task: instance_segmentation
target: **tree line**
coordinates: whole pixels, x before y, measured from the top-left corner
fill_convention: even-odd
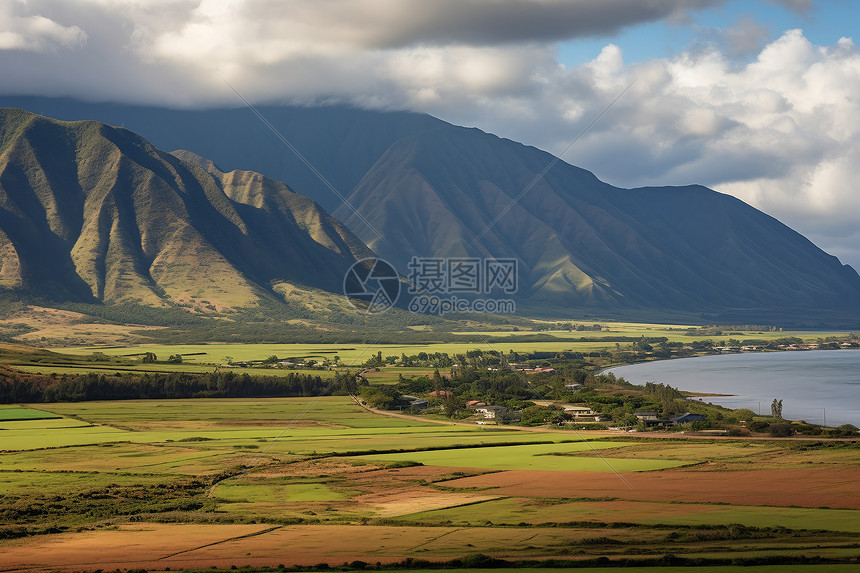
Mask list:
[[[280,397],[304,397],[330,394],[340,386],[336,381],[324,380],[319,376],[294,372],[283,376],[254,376],[232,372],[211,373],[152,373],[138,374],[130,373],[110,375],[92,373],[84,374],[65,374],[56,377],[7,374],[0,377],[0,403],[81,401],[98,400],[199,398]]]

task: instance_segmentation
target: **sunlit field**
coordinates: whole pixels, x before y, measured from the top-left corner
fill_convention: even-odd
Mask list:
[[[394,563],[411,556],[439,563],[479,553],[505,560],[585,559],[657,559],[666,554],[725,561],[800,556],[839,560],[859,555],[860,503],[855,493],[857,444],[736,440],[641,440],[627,434],[502,428],[412,420],[367,412],[348,397],[315,398],[140,400],[41,404],[0,408],[0,510],[7,519],[0,529],[0,565],[4,569],[149,569],[333,564],[345,562]]]

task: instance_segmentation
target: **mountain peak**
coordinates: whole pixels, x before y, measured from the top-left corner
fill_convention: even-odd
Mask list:
[[[273,284],[292,282],[336,291],[348,266],[369,252],[359,240],[311,200],[294,193],[284,184],[250,172],[223,173],[210,161],[189,153],[170,154],[161,151],[133,132],[92,121],[62,122],[16,110],[0,111],[0,287],[60,300],[119,303],[131,302],[159,306],[175,304],[199,311],[224,311],[257,304],[262,298],[277,297]]]

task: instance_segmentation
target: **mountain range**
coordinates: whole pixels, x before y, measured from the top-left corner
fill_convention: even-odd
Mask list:
[[[372,254],[359,239],[309,198],[292,192],[286,185],[253,172],[235,170],[227,173],[191,152],[165,153],[132,132],[93,121],[61,122],[19,110],[1,109],[0,114],[0,287],[52,300],[103,303],[138,303],[152,306],[181,305],[190,309],[223,312],[250,306],[293,283],[334,291],[341,288],[344,274],[353,263]]]
[[[0,283],[9,288],[34,289],[46,296],[85,297],[98,301],[137,300],[150,304],[174,302],[218,309],[239,308],[263,297],[279,297],[278,284],[303,284],[339,293],[347,266],[375,252],[404,273],[412,257],[483,257],[518,260],[519,282],[515,297],[522,312],[574,316],[581,312],[676,313],[722,321],[848,324],[860,317],[860,275],[785,225],[737,199],[699,186],[620,189],[533,147],[415,113],[370,111],[339,107],[263,106],[255,110],[268,124],[249,109],[177,110],[114,104],[93,104],[64,99],[3,97],[0,105],[13,105],[67,120],[96,120],[124,126],[145,136],[90,121],[65,123],[11,110],[4,111],[0,130],[0,192],[3,199]]]

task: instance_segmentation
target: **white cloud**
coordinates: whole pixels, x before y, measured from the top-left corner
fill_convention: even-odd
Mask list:
[[[690,9],[721,4],[723,0],[435,0],[309,0],[284,3],[273,0],[29,0],[0,8],[0,65],[5,91],[182,106],[237,105],[237,98],[222,80],[226,79],[251,101],[340,101],[375,107],[414,109],[559,152],[627,86],[634,85],[564,158],[615,184],[625,186],[700,183],[737,196],[785,222],[860,268],[860,249],[853,249],[860,227],[860,197],[853,186],[860,153],[860,53],[850,38],[827,46],[813,45],[800,30],[790,30],[765,45],[763,26],[745,18],[726,30],[710,30],[702,42],[672,57],[626,64],[623,51],[611,42],[590,62],[569,68],[557,62],[556,40],[611,33],[633,24],[669,18],[679,22]],[[782,3],[802,12],[811,3],[795,0]],[[748,40],[740,50],[731,46],[737,36]]]
[[[860,50],[845,37],[832,46],[815,46],[798,30],[789,30],[762,50],[754,61],[738,68],[724,54],[713,49],[621,68],[614,61],[606,63],[602,55],[590,64],[624,83],[638,77],[648,78],[648,84],[622,103],[584,139],[567,159],[591,169],[607,181],[622,185],[701,183],[743,199],[807,235],[826,250],[839,253],[860,269],[860,249],[851,248],[860,228],[860,194],[855,183],[860,160],[860,74]],[[579,121],[580,125],[598,113],[601,103],[596,99]],[[561,149],[565,139],[558,138],[550,148]],[[612,95],[612,91],[603,87],[603,99]],[[594,84],[598,86],[613,84],[608,80]]]
[[[51,19],[38,14],[29,14],[26,1],[21,0],[14,0],[0,5],[0,50],[13,50],[41,52],[63,48],[75,48],[86,42],[87,36],[83,30],[75,25],[65,26]]]

